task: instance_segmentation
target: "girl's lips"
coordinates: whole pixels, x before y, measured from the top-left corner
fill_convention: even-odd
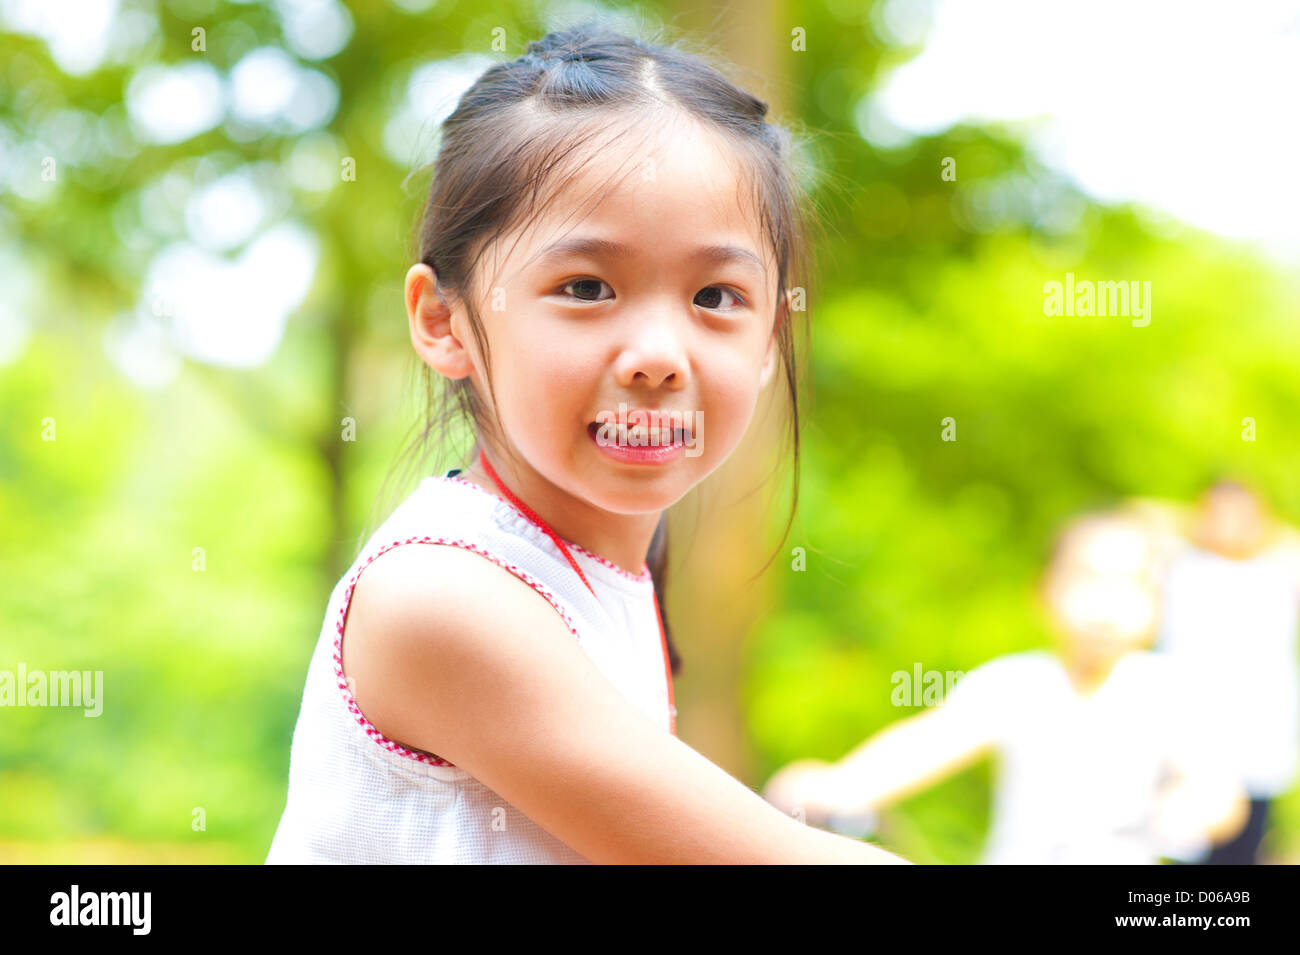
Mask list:
[[[607,438],[602,441],[600,437],[601,423],[593,422],[588,424],[587,431],[598,451],[621,463],[644,465],[664,464],[676,460],[684,454],[685,447],[681,433],[675,431],[673,443],[665,445],[648,445],[620,444]]]

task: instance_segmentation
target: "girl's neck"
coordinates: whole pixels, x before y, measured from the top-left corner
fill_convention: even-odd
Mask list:
[[[640,575],[661,513],[619,514],[601,510],[559,488],[532,472],[521,474],[511,469],[509,463],[493,456],[491,465],[500,481],[552,529],[559,537],[611,562],[629,574]],[[459,476],[499,497],[505,496],[484,467],[481,452]]]

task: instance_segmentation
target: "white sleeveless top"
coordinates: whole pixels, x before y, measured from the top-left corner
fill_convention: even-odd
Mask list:
[[[1080,697],[1057,654],[1036,649],[1007,655],[981,664],[959,680],[943,706],[970,737],[995,741],[999,757],[992,823],[980,864],[1042,865],[1047,864],[1157,864],[1161,856],[1195,862],[1210,846],[1192,837],[1176,843],[1154,829],[1152,815],[1163,772],[1172,765],[1184,769],[1199,747],[1198,701],[1189,697],[1168,660],[1148,651],[1132,651],[1119,660],[1101,687],[1090,696]]]
[[[320,637],[310,660],[300,713],[292,738],[287,801],[266,860],[267,864],[580,863],[589,862],[471,775],[434,754],[411,750],[387,738],[365,718],[353,698],[341,665],[342,631],[357,578],[371,561],[396,546],[417,543],[459,546],[490,559],[530,585],[551,603],[594,664],[641,712],[669,732],[676,732],[665,649],[659,625],[653,581],[646,567],[636,576],[571,542],[564,541],[595,591],[594,597],[548,535],[511,503],[452,472],[425,478],[371,537],[330,596]]]
[[[1252,798],[1271,799],[1291,789],[1300,765],[1300,666],[1296,662],[1297,630],[1300,620],[1300,585],[1292,553],[1279,548],[1237,561],[1191,546],[1172,562],[1165,577],[1164,602],[1158,649],[1182,664],[1201,697],[1209,726],[1204,746],[1215,751],[1225,769],[1237,775]]]

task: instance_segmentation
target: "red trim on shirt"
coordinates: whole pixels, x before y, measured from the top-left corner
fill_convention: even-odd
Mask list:
[[[487,558],[528,584],[551,604],[575,638],[581,639],[572,620],[559,604],[553,594],[526,572],[468,541],[457,539],[435,538],[424,536],[395,541],[377,549],[353,575],[345,590],[337,624],[333,660],[337,684],[346,705],[366,734],[379,745],[393,752],[425,764],[450,767],[456,765],[435,755],[414,751],[388,738],[365,717],[353,697],[342,667],[342,642],[347,615],[356,583],[361,573],[379,556],[398,546],[414,543],[439,544],[461,547]]]
[[[545,532],[555,544],[592,594],[596,596],[594,589],[561,538],[552,530],[546,522],[530,508],[516,497],[498,476],[485,455],[480,454],[479,458],[486,472],[505,496],[532,522]]]
[[[599,601],[594,589],[560,537],[553,531],[545,521],[511,492],[497,475],[484,454],[480,451],[478,458],[487,474],[515,507],[550,537],[593,595]],[[661,638],[661,646],[665,669],[668,697],[670,728],[671,735],[676,735],[675,720],[676,714],[671,667],[657,591],[654,595],[656,616]]]
[[[583,547],[575,542],[560,538],[574,552],[581,553],[603,565],[626,579],[639,583],[645,583],[652,580],[652,574],[644,560],[640,573],[631,573],[608,559]],[[502,497],[477,484],[455,474],[448,473],[438,479],[453,482],[471,489],[496,501],[503,501]]]

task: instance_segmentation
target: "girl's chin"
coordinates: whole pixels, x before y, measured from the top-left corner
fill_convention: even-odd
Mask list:
[[[574,476],[581,497],[599,509],[614,514],[632,516],[662,512],[679,501],[690,490],[690,485],[681,485],[679,473],[676,477],[661,470],[643,469],[620,469],[600,475],[589,469]]]

